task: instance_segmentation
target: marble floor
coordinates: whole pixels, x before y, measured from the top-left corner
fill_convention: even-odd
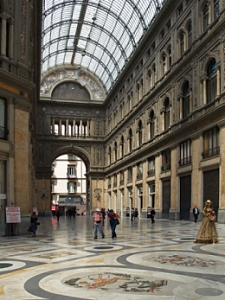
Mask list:
[[[56,218],[52,217],[40,218],[41,224],[38,228],[37,237],[33,237],[28,234],[24,236],[0,237],[0,300],[13,299],[21,300],[42,299],[66,300],[73,299],[141,300],[148,299],[167,300],[174,299],[179,300],[210,299],[225,300],[225,224],[216,224],[220,242],[216,244],[195,244],[194,242],[200,223],[185,221],[156,220],[156,224],[151,224],[151,220],[146,218],[131,222],[129,218],[123,218],[117,228],[117,238],[112,239],[109,224],[105,224],[104,228],[105,236],[103,240],[99,234],[97,241],[93,236],[93,231],[91,218],[87,216],[77,216],[74,220],[62,215],[58,224]]]

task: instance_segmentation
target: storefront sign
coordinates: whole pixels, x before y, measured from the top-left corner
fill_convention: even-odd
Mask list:
[[[6,199],[6,194],[0,194],[0,199]]]
[[[13,206],[11,207],[6,207],[6,223],[21,223],[21,220],[20,207],[17,207]]]

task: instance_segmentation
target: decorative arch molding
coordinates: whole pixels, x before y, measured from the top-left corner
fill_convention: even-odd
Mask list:
[[[80,148],[73,145],[69,145],[71,146],[65,146],[63,147],[59,146],[59,148],[52,153],[50,160],[51,158],[51,163],[58,157],[65,154],[73,154],[78,156],[82,159],[85,164],[87,171],[87,173],[90,169],[90,164],[91,160],[90,156],[85,150]]]
[[[106,94],[103,86],[96,77],[95,75],[84,69],[72,68],[67,67],[63,68],[56,68],[47,73],[42,79],[40,87],[40,97],[47,97],[51,98],[51,95],[54,88],[61,83],[70,81],[78,83],[89,91],[91,100],[104,101],[106,97]]]

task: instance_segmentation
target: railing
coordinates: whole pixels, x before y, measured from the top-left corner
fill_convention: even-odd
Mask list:
[[[182,166],[186,165],[191,164],[192,160],[192,157],[190,156],[188,157],[186,157],[182,159],[179,161],[179,165]]]
[[[138,173],[137,176],[137,180],[141,180],[143,178],[143,174],[142,173]]]
[[[169,163],[167,163],[161,166],[161,173],[164,173],[171,170],[171,164]]]
[[[220,148],[219,146],[214,148],[213,148],[203,152],[202,155],[203,159],[209,158],[210,157],[215,156],[220,154]]]
[[[127,182],[130,183],[132,183],[132,177],[128,177],[128,178]]]
[[[148,170],[147,175],[148,173],[148,177],[154,176],[155,174],[155,169],[151,169],[153,170]]]

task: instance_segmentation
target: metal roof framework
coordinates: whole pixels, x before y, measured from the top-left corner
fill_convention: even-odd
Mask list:
[[[43,0],[43,20],[42,43],[42,76],[52,69],[56,67],[72,65],[73,66],[87,69],[98,77],[107,92],[111,89],[118,76],[126,64],[150,25],[152,21],[163,5],[163,0]]]

